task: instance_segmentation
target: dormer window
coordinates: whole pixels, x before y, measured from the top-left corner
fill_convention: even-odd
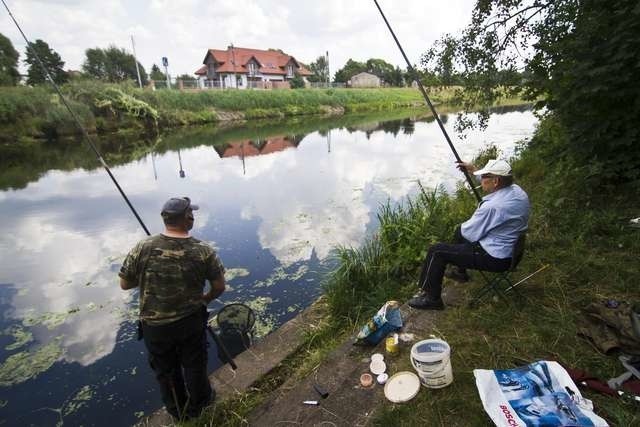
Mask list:
[[[249,75],[251,76],[255,76],[257,72],[257,67],[255,62],[250,62],[248,65]]]
[[[293,77],[293,65],[289,64],[288,66],[287,64],[287,77]]]

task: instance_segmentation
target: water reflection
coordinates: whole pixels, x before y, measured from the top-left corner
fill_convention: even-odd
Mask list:
[[[396,202],[414,192],[417,179],[427,186],[443,185],[451,189],[460,178],[438,127],[414,111],[370,116],[351,116],[312,121],[307,118],[281,124],[261,123],[238,128],[188,129],[169,134],[156,141],[99,142],[115,175],[152,233],[161,231],[159,211],[164,200],[173,195],[188,195],[200,205],[193,234],[217,247],[228,271],[230,288],[223,301],[246,301],[258,312],[260,336],[291,317],[320,293],[318,273],[335,245],[358,246],[373,228],[379,203],[389,199]],[[0,242],[1,275],[0,300],[5,316],[0,326],[2,350],[0,374],[0,402],[4,407],[2,416],[12,424],[55,425],[57,417],[43,418],[42,407],[59,408],[88,386],[92,397],[64,419],[73,424],[121,424],[134,422],[136,412],[153,410],[159,405],[150,373],[143,359],[141,344],[132,340],[137,297],[119,290],[116,275],[124,255],[144,234],[100,167],[86,150],[63,144],[34,154],[32,164],[16,160],[25,154],[15,152],[10,165],[0,171],[0,213],[7,229]],[[469,158],[489,141],[496,144],[508,157],[517,141],[531,134],[536,121],[530,112],[514,111],[492,116],[487,132],[472,134],[457,148],[462,158]],[[133,389],[146,398],[128,399]],[[25,369],[12,369],[20,363]]]

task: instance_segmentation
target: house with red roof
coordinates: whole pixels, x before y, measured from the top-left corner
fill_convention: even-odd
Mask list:
[[[243,88],[257,87],[261,88],[282,87],[289,87],[288,81],[298,75],[304,78],[314,74],[292,56],[285,53],[280,50],[263,50],[228,46],[227,50],[209,49],[203,61],[203,66],[195,72],[204,87]]]

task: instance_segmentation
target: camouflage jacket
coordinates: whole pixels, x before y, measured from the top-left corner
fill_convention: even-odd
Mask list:
[[[186,238],[174,238],[159,234],[140,241],[127,255],[118,275],[128,282],[134,284],[139,288],[140,302],[140,318],[149,325],[160,325],[170,323],[190,315],[200,309],[203,304],[202,296],[206,280],[212,281],[224,275],[224,268],[216,252],[210,245],[192,237]]]

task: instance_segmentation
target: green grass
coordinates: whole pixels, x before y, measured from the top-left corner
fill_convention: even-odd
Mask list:
[[[161,129],[181,126],[207,124],[231,119],[238,120],[269,119],[302,116],[384,111],[405,107],[424,106],[424,101],[418,90],[410,88],[348,89],[218,90],[188,91],[139,89],[130,84],[107,84],[91,80],[78,80],[62,86],[62,92],[83,126],[91,133],[106,134],[124,130],[155,132]],[[52,89],[45,85],[36,87],[0,87],[0,142],[18,143],[35,138],[57,139],[61,137],[80,134],[75,121]],[[428,90],[433,103],[453,102],[456,98],[454,88],[433,88]],[[518,102],[522,101],[505,98],[501,103]]]
[[[114,85],[88,80],[80,80],[65,85],[60,89],[85,128],[91,132],[108,133],[124,129],[145,130],[197,124],[214,123],[225,118],[225,112],[231,112],[230,117],[238,119],[273,118],[319,114],[385,110],[413,105],[421,102],[420,94],[414,89],[344,89],[255,90],[155,91],[138,89],[129,84]],[[36,87],[0,87],[0,126],[3,130],[0,141],[14,143],[30,138],[42,138],[55,139],[61,136],[79,134],[75,122],[52,89],[44,85]]]
[[[473,368],[504,369],[522,365],[536,360],[556,360],[569,366],[582,369],[604,380],[624,372],[616,358],[598,354],[591,345],[576,334],[582,308],[591,302],[612,298],[624,301],[640,301],[637,289],[640,230],[627,227],[628,220],[638,215],[637,207],[640,203],[638,182],[606,188],[606,192],[591,192],[582,185],[580,169],[554,160],[553,154],[560,137],[552,123],[543,123],[531,147],[523,151],[514,166],[519,182],[529,193],[532,203],[532,212],[526,255],[519,269],[520,277],[534,271],[546,263],[551,267],[528,281],[520,288],[526,301],[523,308],[498,302],[483,305],[476,309],[449,307],[438,322],[438,334],[452,346],[455,382],[445,389],[419,393],[417,398],[405,405],[382,404],[382,410],[376,418],[375,425],[458,425],[462,426],[487,425],[488,419],[485,415],[475,385]],[[425,234],[424,229],[401,226],[407,222],[406,208],[383,210],[383,214],[395,228],[407,234],[392,233],[393,239],[387,239],[383,223],[379,245],[393,247],[394,242],[401,242],[409,248],[440,239],[461,216],[461,212],[473,210],[467,196],[459,196],[452,200],[442,196],[423,209],[427,216],[437,218],[440,223],[432,234]],[[586,396],[595,402],[597,412],[613,425],[640,425],[637,405],[586,391]],[[396,277],[399,282],[411,288],[416,276],[404,275],[404,265]],[[385,299],[382,298],[361,311],[369,316]],[[346,294],[343,289],[339,303],[335,305],[339,312],[350,303],[341,298]],[[385,297],[405,296],[404,286],[396,293]],[[448,211],[439,212],[440,203],[449,203]],[[410,260],[415,250],[406,249],[405,259]],[[350,287],[346,282],[337,287]],[[417,272],[417,259],[413,264]]]

